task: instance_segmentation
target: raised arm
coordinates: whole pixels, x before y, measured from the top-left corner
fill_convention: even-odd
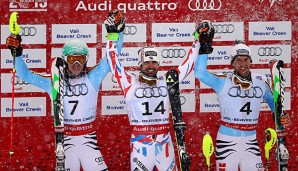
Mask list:
[[[118,58],[120,51],[118,50],[119,48],[120,47],[122,48],[123,40],[123,34],[117,34],[123,31],[125,27],[125,18],[123,14],[119,11],[117,10],[112,11],[114,12],[109,13],[109,17],[108,18],[105,22],[105,26],[107,30],[108,34],[107,36],[106,55],[110,68],[120,87],[123,91],[125,97],[127,92],[131,85],[131,76],[127,74],[126,73],[123,66],[119,61]],[[119,43],[122,45],[120,46],[119,47]]]
[[[207,54],[211,53],[213,49],[212,46],[212,42],[214,35],[214,29],[210,21],[204,21],[199,24],[194,33],[195,39],[188,53],[186,58],[183,63],[179,66],[178,65],[179,81],[180,82],[186,78],[193,69],[194,67],[194,62],[199,54],[199,53],[203,53]]]
[[[16,54],[15,63],[16,72],[19,78],[25,81],[42,89],[47,92],[50,96],[51,98],[52,94],[52,90],[51,77],[49,76],[43,76],[33,72],[29,70],[29,69],[23,60],[22,56],[23,52],[23,50],[21,44],[21,36],[17,35],[18,36],[12,35],[10,35],[7,39],[6,45],[11,51],[11,52]]]
[[[96,90],[98,91],[103,80],[106,76],[111,70],[107,59],[107,58],[106,54],[102,59],[99,64],[98,64],[89,71],[88,76],[88,77],[92,84],[95,89]],[[123,43],[123,34],[121,31],[119,34],[119,39],[116,45],[117,45],[117,54],[120,54],[121,52],[122,47]]]

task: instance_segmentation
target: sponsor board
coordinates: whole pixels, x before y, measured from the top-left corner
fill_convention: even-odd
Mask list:
[[[23,36],[22,37],[22,44],[46,44],[46,25],[19,25],[20,27],[20,31],[19,35]],[[9,25],[1,25],[1,44],[6,44],[6,38],[11,34],[9,29]]]
[[[124,96],[102,96],[102,110],[101,108],[102,115],[110,115],[123,114],[127,114],[126,102],[125,101]]]
[[[14,79],[15,79],[15,83],[14,90],[15,93],[24,92],[45,92],[44,90],[25,81],[21,79],[16,75]],[[12,91],[12,74],[10,73],[2,73],[1,76],[1,93],[11,93]]]
[[[195,24],[193,23],[152,23],[152,42],[192,42],[194,39],[193,35],[192,35],[195,29]]]
[[[46,61],[47,63],[46,56],[46,49],[25,49],[24,48],[22,58],[23,56],[23,60],[29,68],[46,68]],[[1,68],[4,69],[8,68],[12,68],[13,63],[13,59],[11,53],[12,52],[8,49],[2,49],[1,52]]]
[[[139,47],[130,47],[128,48],[122,48],[121,52],[118,57],[119,62],[125,67],[132,67],[139,66],[140,60],[141,59],[138,53],[141,48]],[[104,47],[102,50],[102,57],[106,56],[106,50]]]
[[[268,22],[249,22],[249,40],[291,40],[292,36],[291,21],[272,21]]]
[[[146,42],[146,34],[147,36],[146,29],[146,24],[140,24],[126,23],[125,26],[125,28],[123,32],[124,36],[124,42]],[[103,43],[107,42],[107,41],[106,37],[107,33],[106,29],[103,23],[102,26],[102,41]]]
[[[230,51],[232,48],[232,46],[213,46],[214,49],[212,53],[208,55],[208,65],[230,65],[231,61],[231,58]]]
[[[172,47],[157,47],[158,51],[159,51],[160,61],[160,66],[177,66],[181,65],[186,58],[189,51],[191,47],[192,46],[184,47],[178,46],[174,47],[170,46]]]
[[[253,46],[250,46],[253,58],[253,64],[268,64],[271,60],[276,59],[282,60],[286,63],[291,63],[291,45],[260,45],[256,46],[252,45]]]
[[[97,25],[95,24],[52,24],[52,36],[51,34],[52,39],[52,43],[65,43],[69,41],[74,39],[78,39],[82,40],[86,43],[96,43],[97,31]]]
[[[89,54],[88,56],[87,67],[92,67],[96,65],[97,64],[96,60],[97,61],[96,57],[97,58],[96,48],[88,48],[88,52]],[[52,48],[51,51],[51,56],[52,58],[57,57],[62,57],[62,48]]]
[[[215,32],[213,41],[231,41],[240,40],[244,40],[244,22],[215,22],[211,24],[214,26]]]
[[[22,98],[15,98],[14,111],[14,117],[19,117],[38,116],[46,116],[46,97],[26,97]],[[10,98],[1,98],[1,117],[11,117],[12,109],[11,105],[12,101],[12,99]]]

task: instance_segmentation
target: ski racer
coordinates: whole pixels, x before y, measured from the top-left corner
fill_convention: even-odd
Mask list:
[[[76,171],[80,171],[80,167],[87,171],[101,171],[108,170],[98,146],[95,123],[96,117],[98,92],[102,81],[110,70],[110,68],[105,57],[95,66],[90,70],[87,70],[87,63],[89,56],[89,51],[86,43],[81,40],[75,39],[64,44],[62,52],[62,57],[66,66],[64,71],[65,73],[64,100],[64,135],[65,165],[65,170]],[[51,77],[42,76],[30,71],[23,60],[22,56],[23,50],[21,44],[21,36],[10,35],[7,39],[7,47],[16,53],[16,70],[18,77],[31,84],[41,88],[47,92],[52,99],[52,82]],[[110,28],[117,28],[117,33],[119,36],[118,50],[120,51],[122,47],[123,34],[122,32],[125,27],[124,18],[116,25],[111,25]],[[114,11],[115,12],[108,15],[117,15],[119,11]]]
[[[170,134],[170,114],[170,105],[166,82],[165,75],[158,73],[159,63],[159,55],[158,50],[154,47],[147,47],[141,48],[139,52],[141,60],[139,73],[136,77],[125,72],[123,65],[118,61],[117,45],[117,38],[113,39],[108,39],[106,48],[107,52],[107,58],[109,62],[111,70],[124,94],[131,128],[131,140],[130,145],[131,149],[130,160],[130,166],[132,171],[139,170],[146,170],[151,171],[155,170],[166,171],[175,171],[178,169],[176,163],[173,143]],[[177,68],[179,75],[179,82],[186,78],[189,73],[193,70],[194,64],[194,60],[198,54],[200,46],[199,42],[196,38],[193,43],[191,48],[184,62],[179,66]],[[107,28],[109,27],[110,22],[105,22]],[[107,29],[108,37],[111,32]]]
[[[217,95],[219,103],[221,116],[221,124],[218,131],[216,141],[216,167],[217,171],[238,171],[238,166],[241,171],[258,171],[263,170],[263,166],[261,158],[261,153],[256,136],[256,130],[258,123],[261,103],[264,101],[268,104],[272,112],[274,111],[274,104],[273,97],[268,84],[266,77],[260,74],[252,73],[250,70],[250,66],[252,62],[251,51],[249,47],[241,42],[236,42],[236,43],[231,50],[231,64],[234,68],[234,72],[229,72],[225,75],[217,75],[206,72],[208,55],[206,54],[200,54],[195,63],[195,77],[205,84],[213,88]],[[206,42],[202,42],[201,47],[206,46],[206,48],[212,49],[212,39]],[[209,21],[205,21],[205,25],[213,29],[214,30],[212,25]]]

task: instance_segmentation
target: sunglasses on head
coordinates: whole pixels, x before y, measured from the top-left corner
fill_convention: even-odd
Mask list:
[[[248,90],[250,87],[252,83],[251,81],[244,80],[242,79],[238,76],[234,74],[233,73],[232,80],[232,81],[234,85],[239,87],[244,90]]]
[[[72,65],[76,63],[78,63],[82,65],[83,65],[87,62],[86,59],[87,59],[86,55],[68,55],[66,61],[68,64]]]

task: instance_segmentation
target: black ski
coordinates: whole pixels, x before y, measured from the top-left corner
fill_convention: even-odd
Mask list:
[[[56,170],[59,171],[65,171],[65,162],[64,141],[64,107],[63,102],[64,88],[64,62],[62,58],[57,58],[53,61],[51,70],[52,80],[52,92],[53,108],[55,135],[56,160]]]
[[[175,134],[177,143],[177,147],[179,156],[180,170],[183,171],[189,171],[190,164],[191,162],[188,154],[186,150],[186,145],[185,141],[184,130],[186,129],[186,125],[183,121],[182,114],[180,97],[179,82],[179,75],[177,70],[173,69],[170,69],[166,74],[166,79],[169,97],[172,110],[174,126]]]
[[[281,60],[273,60],[275,61],[271,61],[271,65],[270,68],[273,87],[274,105],[275,111],[274,113],[275,117],[275,121],[277,136],[277,155],[278,167],[278,171],[287,171],[288,169],[289,154],[287,149],[286,146],[286,131],[285,127],[286,126],[281,123],[282,118],[284,118],[288,117],[284,112],[284,104],[283,106],[284,100],[284,71],[283,73],[284,62]]]

